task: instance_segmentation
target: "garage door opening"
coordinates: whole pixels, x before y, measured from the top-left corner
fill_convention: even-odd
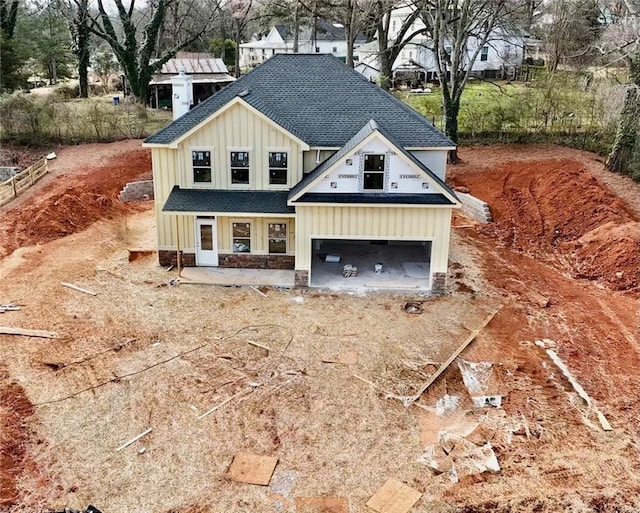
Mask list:
[[[363,240],[313,239],[312,244],[312,260],[310,281],[311,287],[345,290],[392,289],[430,290],[430,266],[432,245],[431,241]],[[356,269],[350,272],[348,266]]]

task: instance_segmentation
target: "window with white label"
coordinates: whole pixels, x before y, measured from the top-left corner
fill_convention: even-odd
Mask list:
[[[231,184],[249,184],[250,176],[250,167],[249,152],[245,151],[232,151],[230,154],[231,180]]]
[[[288,156],[286,152],[268,152],[269,166],[269,185],[286,185],[288,176]]]
[[[193,180],[194,183],[211,183],[212,179],[211,164],[211,151],[206,151],[194,150],[192,153],[192,158]]]
[[[363,190],[380,190],[384,189],[384,180],[385,158],[385,154],[364,154],[364,163]]]
[[[234,222],[232,225],[232,244],[234,253],[251,253],[251,223],[247,222]]]
[[[287,223],[268,223],[268,253],[287,253]]]

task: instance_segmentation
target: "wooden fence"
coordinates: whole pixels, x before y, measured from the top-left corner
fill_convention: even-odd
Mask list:
[[[18,173],[9,179],[0,183],[0,206],[4,205],[32,186],[41,178],[48,173],[48,160],[45,157],[35,164]]]

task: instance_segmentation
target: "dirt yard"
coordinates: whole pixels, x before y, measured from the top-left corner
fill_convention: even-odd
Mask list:
[[[457,215],[452,243],[449,294],[438,299],[387,293],[360,295],[266,289],[266,298],[250,288],[172,285],[175,274],[158,267],[154,255],[128,251],[154,248],[154,219],[151,202],[123,206],[116,195],[125,182],[149,176],[150,158],[137,141],[62,149],[49,177],[15,202],[0,209],[0,304],[15,303],[22,309],[0,313],[0,325],[54,331],[61,337],[53,339],[0,335],[0,510],[28,512],[95,506],[104,512],[367,512],[366,501],[390,478],[399,479],[423,494],[411,512],[636,512],[640,507],[638,285],[639,188],[627,179],[607,174],[592,154],[548,146],[497,146],[461,150],[464,163],[450,170],[451,182],[490,202],[496,222],[481,227]],[[461,355],[469,362],[490,362],[496,392],[503,396],[502,407],[475,408],[455,362],[412,407],[403,404],[491,312],[500,311]],[[242,484],[229,479],[227,470],[238,451],[279,457],[269,486]],[[588,407],[536,341],[545,339],[545,347],[556,351],[595,403]],[[493,450],[501,470],[483,472],[480,451]],[[422,300],[422,315],[407,314],[402,307],[408,300]],[[600,409],[614,429],[604,432],[593,408]],[[95,297],[59,285],[66,281],[96,292]],[[149,433],[121,451],[116,449],[151,427]]]

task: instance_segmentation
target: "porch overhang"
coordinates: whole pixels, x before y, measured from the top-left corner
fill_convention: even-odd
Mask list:
[[[183,189],[178,186],[174,186],[162,209],[163,213],[185,215],[206,215],[264,216],[295,217],[295,207],[287,205],[288,191],[248,191],[226,190],[192,189]]]

